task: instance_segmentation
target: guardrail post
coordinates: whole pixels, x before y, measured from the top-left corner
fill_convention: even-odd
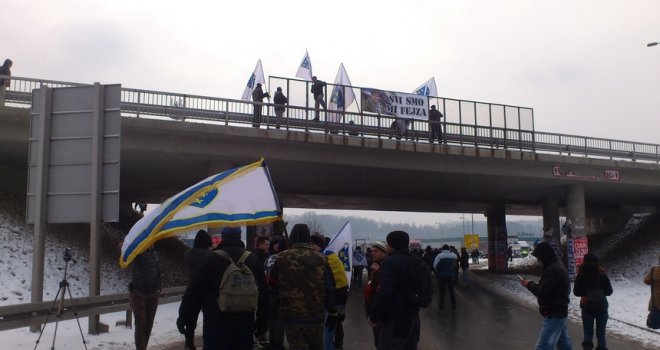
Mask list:
[[[138,90],[137,101],[137,112],[136,117],[139,118],[140,116],[141,97],[141,92],[139,91]]]

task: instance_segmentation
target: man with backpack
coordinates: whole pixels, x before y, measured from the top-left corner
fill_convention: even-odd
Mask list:
[[[255,326],[265,324],[267,301],[267,295],[263,265],[255,255],[247,252],[241,238],[241,228],[227,228],[221,230],[222,240],[215,251],[202,260],[198,271],[188,285],[182,299],[176,326],[183,335],[192,324],[193,316],[203,309],[203,337],[204,349],[225,350],[253,350]]]
[[[409,250],[409,235],[403,231],[393,231],[388,234],[386,238],[387,243],[391,250],[387,259],[383,261],[380,269],[381,279],[379,288],[372,305],[369,321],[372,327],[379,326],[381,330],[379,336],[379,349],[387,349],[416,350],[419,342],[420,334],[420,326],[419,309],[428,305],[428,303],[419,301],[417,297],[423,293],[417,282],[410,277],[414,274],[420,280],[425,273],[427,279],[423,285],[430,286],[430,273],[427,267],[425,271],[422,269],[426,266],[420,258],[412,256]],[[420,268],[423,272],[419,276]],[[428,294],[423,296],[428,299]],[[418,264],[415,259],[419,260]]]

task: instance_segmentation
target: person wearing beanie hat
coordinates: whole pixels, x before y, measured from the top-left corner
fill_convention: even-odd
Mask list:
[[[252,97],[253,101],[258,103],[254,103],[253,118],[253,122],[252,127],[258,127],[260,126],[262,111],[262,103],[264,98],[270,98],[269,92],[264,92],[262,88],[262,83],[257,83],[255,88],[252,93]]]
[[[575,281],[573,291],[574,295],[581,297],[580,302],[581,314],[583,326],[583,340],[582,345],[584,350],[589,350],[593,349],[594,321],[596,328],[596,336],[598,343],[597,350],[607,350],[605,335],[605,330],[608,319],[608,303],[606,297],[611,295],[613,291],[610,280],[605,273],[604,269],[599,265],[597,256],[588,252],[584,257],[583,263],[579,268]]]
[[[388,250],[387,248],[387,244],[381,241],[377,241],[372,246],[371,252],[372,256],[372,263],[369,267],[371,272],[368,283],[364,290],[365,304],[364,303],[366,315],[369,318],[373,301],[377,295],[380,282],[380,271],[382,263],[387,257]],[[378,348],[380,331],[381,329],[378,324],[372,328],[375,348]]]
[[[212,254],[211,248],[212,244],[211,236],[204,230],[200,228],[195,237],[193,247],[184,253],[184,264],[186,268],[188,280],[191,281],[194,276],[197,272],[202,261],[208,254]],[[185,350],[194,350],[195,346],[194,342],[195,330],[197,323],[198,314],[191,315],[191,322],[184,335],[185,337]]]
[[[203,340],[205,349],[221,349],[229,347],[233,350],[252,350],[254,346],[254,331],[264,332],[267,324],[267,312],[268,298],[264,270],[264,266],[256,255],[245,251],[245,245],[241,239],[241,229],[237,227],[224,227],[221,232],[222,240],[216,248],[216,252],[209,254],[202,260],[197,271],[193,276],[184,293],[179,309],[179,316],[176,321],[177,329],[183,334],[189,333],[196,325],[196,316],[203,310]],[[256,311],[234,312],[227,312],[221,311],[217,301],[221,282],[225,272],[232,262],[238,262],[244,256],[244,266],[248,266],[258,290]]]
[[[388,344],[388,349],[416,349],[419,342],[420,332],[419,306],[413,304],[409,298],[411,287],[408,282],[411,267],[414,262],[409,250],[409,234],[403,231],[391,231],[385,239],[392,250],[381,265],[380,284],[372,305],[369,317],[369,322],[372,327],[381,327],[378,336],[379,345]]]
[[[285,330],[287,340],[291,349],[324,349],[324,323],[336,326],[337,318],[334,285],[324,255],[316,251],[310,243],[310,232],[308,226],[304,224],[296,224],[292,229],[289,239],[291,246],[286,250],[276,255],[275,262],[272,267],[269,283],[279,293],[279,310]],[[326,321],[325,315],[327,311],[329,316]]]
[[[572,349],[571,340],[567,327],[567,320],[570,289],[570,282],[567,270],[556,255],[551,245],[546,242],[540,242],[531,254],[543,263],[543,271],[542,276],[539,282],[530,281],[525,278],[521,278],[520,283],[536,296],[540,312],[544,319],[541,330],[536,343],[536,349]]]

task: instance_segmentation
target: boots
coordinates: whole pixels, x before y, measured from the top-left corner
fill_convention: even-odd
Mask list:
[[[594,344],[590,342],[582,342],[581,344],[583,348],[583,350],[592,350],[594,348]]]

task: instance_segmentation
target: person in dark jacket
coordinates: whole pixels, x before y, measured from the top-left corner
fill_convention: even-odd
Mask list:
[[[134,333],[136,350],[146,350],[153,325],[156,312],[158,305],[158,300],[161,289],[161,273],[158,258],[152,247],[136,257],[132,264],[132,278],[129,284],[130,298],[130,303],[133,313],[135,321],[135,329]]]
[[[324,110],[328,110],[327,109],[326,103],[324,99],[324,89],[327,84],[324,81],[318,80],[316,76],[312,76],[312,82],[311,93],[313,94],[315,103],[315,116],[314,121],[319,121],[319,112],[320,110],[319,105],[323,106]]]
[[[603,269],[599,264],[596,255],[587,253],[584,257],[584,263],[580,266],[579,271],[576,277],[573,290],[574,295],[581,297],[580,303],[584,337],[582,345],[585,350],[589,350],[593,349],[594,321],[596,326],[596,336],[598,343],[597,350],[606,350],[605,330],[608,319],[608,303],[606,297],[611,295],[613,291],[610,281]]]
[[[288,99],[283,93],[281,87],[278,87],[274,96],[274,105],[275,103],[274,109],[276,117],[276,128],[279,129],[281,124],[284,113],[286,109],[285,105],[288,104]]]
[[[255,248],[253,252],[259,259],[262,263],[263,264],[265,264],[267,259],[269,255],[270,238],[266,236],[258,236],[256,239],[256,244]]]
[[[443,116],[441,112],[437,110],[435,105],[432,105],[429,114],[429,143],[433,143],[435,138],[437,137],[439,143],[443,143],[444,139],[442,132],[441,119]]]
[[[372,272],[366,287],[364,290],[366,316],[369,318],[374,298],[375,299],[380,283],[380,271],[381,265],[387,256],[388,250],[386,243],[379,241],[373,244],[371,251],[372,258],[372,262],[368,267]],[[378,340],[380,332],[380,326],[377,324],[372,327],[374,339],[374,344],[377,350],[378,348]]]
[[[204,258],[211,253],[212,240],[210,235],[204,230],[199,230],[195,237],[192,249],[187,250],[184,254],[184,263],[188,276],[190,282],[193,279],[198,270],[201,263]],[[194,339],[196,326],[197,322],[198,314],[191,315],[190,326],[186,328],[185,339],[185,350],[195,350]]]
[[[372,327],[377,325],[381,327],[379,338],[380,349],[387,349],[416,350],[420,336],[420,328],[419,307],[412,304],[408,297],[409,286],[407,282],[412,259],[409,249],[409,235],[403,231],[393,231],[387,235],[386,240],[391,250],[388,256],[381,265],[381,278],[380,285],[372,306],[369,321]]]
[[[254,276],[258,289],[258,299],[256,312],[247,312],[233,313],[223,312],[219,309],[217,301],[220,283],[224,273],[231,262],[220,254],[214,253],[204,258],[201,263],[198,271],[188,285],[182,299],[176,326],[183,335],[192,324],[193,316],[203,309],[203,335],[204,349],[225,350],[253,350],[253,331],[260,325],[265,325],[267,298],[263,265],[254,254],[250,254],[245,261]],[[238,261],[245,250],[245,246],[241,239],[241,229],[225,227],[221,232],[222,240],[216,249],[225,251],[234,261]]]
[[[264,98],[270,98],[269,93],[263,91],[261,83],[257,83],[255,88],[252,93],[252,97],[253,101],[258,102],[254,104],[253,118],[253,122],[252,127],[258,127],[260,126],[262,111],[262,103]]]
[[[269,300],[268,313],[268,340],[269,344],[267,348],[269,350],[284,350],[285,328],[282,321],[279,310],[279,294],[277,288],[277,283],[273,280],[272,269],[276,261],[277,254],[286,249],[286,244],[281,236],[272,236],[269,247],[269,256],[267,259],[264,267],[265,269]]]
[[[531,254],[543,263],[543,271],[541,279],[538,283],[522,278],[520,283],[536,296],[538,300],[539,310],[544,319],[542,327],[536,345],[536,350],[552,350],[556,348],[563,350],[572,349],[571,339],[567,327],[567,320],[570,289],[570,280],[566,269],[559,260],[550,244],[546,242],[540,242]]]
[[[0,78],[0,106],[5,106],[5,98],[6,90],[10,85],[10,78]],[[12,60],[6,59],[3,64],[0,68],[0,76],[11,76],[11,68],[13,64]]]
[[[459,263],[461,270],[462,268],[463,283],[464,287],[469,285],[469,262],[470,258],[466,248],[462,246],[461,250],[461,254],[459,259]]]

